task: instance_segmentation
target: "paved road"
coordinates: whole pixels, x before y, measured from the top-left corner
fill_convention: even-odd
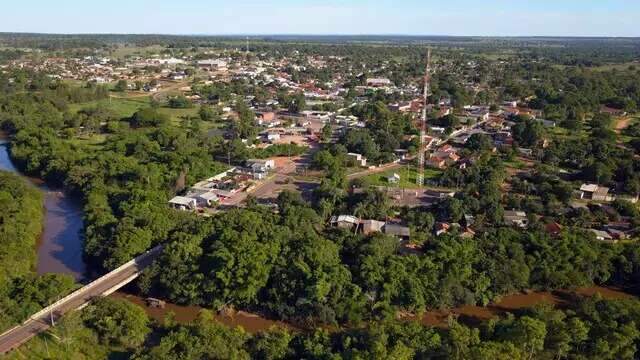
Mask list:
[[[4,354],[18,347],[33,337],[42,332],[47,330],[51,325],[52,317],[54,322],[61,318],[67,312],[81,308],[85,306],[94,298],[110,294],[133,280],[143,269],[150,265],[153,261],[161,252],[162,247],[157,247],[147,253],[140,256],[130,263],[106,275],[78,290],[69,296],[59,304],[54,307],[51,311],[29,319],[19,326],[8,331],[0,335],[0,354]]]
[[[294,172],[296,168],[296,163],[293,161],[288,161],[283,166],[276,168],[275,173],[270,175],[268,178],[258,182],[252,190],[239,193],[229,200],[222,203],[221,205],[225,207],[234,207],[239,206],[246,200],[249,195],[253,196],[257,198],[265,196],[267,194],[274,193],[278,187],[278,182],[281,182],[288,178],[288,174]]]

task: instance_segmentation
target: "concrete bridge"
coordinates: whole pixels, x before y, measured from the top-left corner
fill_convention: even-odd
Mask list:
[[[151,264],[160,253],[164,246],[160,245],[152,249],[114,270],[59,300],[35,314],[21,324],[7,331],[0,335],[0,354],[5,354],[23,344],[33,337],[49,328],[66,313],[73,310],[81,309],[86,306],[95,298],[106,296],[116,291],[138,277],[142,270]]]

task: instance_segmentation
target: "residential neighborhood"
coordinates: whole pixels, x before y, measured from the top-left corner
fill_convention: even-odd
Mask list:
[[[636,38],[361,35],[165,35],[0,33],[0,310],[0,357],[45,359],[473,359],[633,359],[640,344],[638,292],[640,275],[640,43]],[[321,4],[311,18],[278,11],[278,22],[333,23],[325,12],[336,4]],[[504,16],[464,10],[491,28],[531,15]],[[227,11],[238,4],[197,5],[236,21],[242,12]],[[265,12],[251,20],[258,27],[278,10],[270,3],[253,4]],[[337,18],[359,21],[347,5]],[[378,15],[371,25],[384,29],[389,18]],[[175,19],[191,8],[176,3]],[[132,24],[160,24],[156,16]],[[127,8],[112,5],[112,9],[127,18]],[[221,20],[207,13],[207,27]],[[396,3],[392,16],[404,9]],[[162,1],[148,7],[151,14]]]

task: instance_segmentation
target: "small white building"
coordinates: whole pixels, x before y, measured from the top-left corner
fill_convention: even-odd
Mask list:
[[[195,210],[197,206],[197,200],[193,198],[180,196],[175,197],[169,201],[170,206],[175,209],[184,211]]]
[[[604,231],[594,229],[590,229],[591,232],[595,235],[596,239],[600,241],[611,242],[616,242],[612,236],[608,233]]]
[[[526,212],[522,211],[511,210],[507,211],[504,211],[504,215],[503,218],[506,225],[519,227],[521,228],[525,228],[529,225],[527,216]]]
[[[255,180],[262,180],[267,178],[269,171],[275,169],[275,164],[274,160],[257,160],[248,160],[246,164],[249,169],[251,170],[251,174]]]
[[[186,78],[186,74],[182,72],[175,72],[170,75],[170,78],[173,80],[183,80]]]
[[[307,111],[302,111],[301,114],[306,118],[312,120],[322,121],[325,122],[330,120],[333,113],[329,112],[320,111],[316,111],[306,110]]]
[[[279,133],[275,133],[275,132],[273,133],[267,133],[267,141],[272,142],[278,141],[281,139],[281,135]]]
[[[381,221],[373,220],[363,220],[360,222],[362,230],[361,228],[361,230],[364,235],[369,235],[373,233],[377,233],[382,232],[383,229],[385,225],[385,222]]]
[[[403,160],[407,159],[409,155],[409,151],[405,149],[396,149],[395,148],[394,153],[398,158],[398,159]]]
[[[208,192],[197,195],[196,198],[198,204],[204,207],[211,207],[215,205],[215,204],[219,202],[218,196],[215,193],[211,192]]]
[[[262,170],[267,171],[275,169],[275,161],[273,160],[267,159],[261,160],[263,159],[249,159],[251,160],[247,160],[246,165],[254,171],[258,170]]]
[[[367,165],[367,159],[362,154],[354,153],[348,153],[347,156],[348,158],[353,160],[361,167],[366,167]]]
[[[354,216],[350,215],[340,215],[338,216],[333,216],[330,220],[331,225],[335,227],[342,228],[353,228],[359,225],[359,219]]]
[[[395,173],[387,177],[387,179],[388,183],[392,184],[396,184],[400,183],[401,178],[399,174]]]
[[[252,174],[254,180],[263,180],[268,177],[268,173],[263,171],[253,171]]]
[[[223,60],[217,59],[207,59],[205,60],[199,60],[197,63],[198,67],[208,70],[213,71],[222,71],[227,69],[227,62]]]
[[[614,200],[609,195],[609,188],[600,186],[596,184],[583,184],[580,188],[580,199],[586,200],[601,201],[609,201]]]
[[[165,59],[162,59],[158,60],[158,63],[162,65],[170,65],[168,66],[175,65],[184,64],[185,62],[184,60],[176,58],[169,58]]]

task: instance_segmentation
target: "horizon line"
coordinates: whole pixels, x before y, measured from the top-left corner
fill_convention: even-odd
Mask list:
[[[310,37],[325,37],[329,36],[338,37],[395,37],[418,38],[492,38],[517,39],[522,38],[555,39],[640,39],[640,35],[633,36],[629,35],[620,36],[606,35],[454,35],[432,34],[381,33],[273,33],[168,33],[163,33],[155,32],[143,33],[93,32],[28,32],[0,31],[0,35],[8,35],[12,34],[21,35],[47,35],[70,36],[165,36],[188,37],[264,37],[272,36],[277,37],[293,36]]]

